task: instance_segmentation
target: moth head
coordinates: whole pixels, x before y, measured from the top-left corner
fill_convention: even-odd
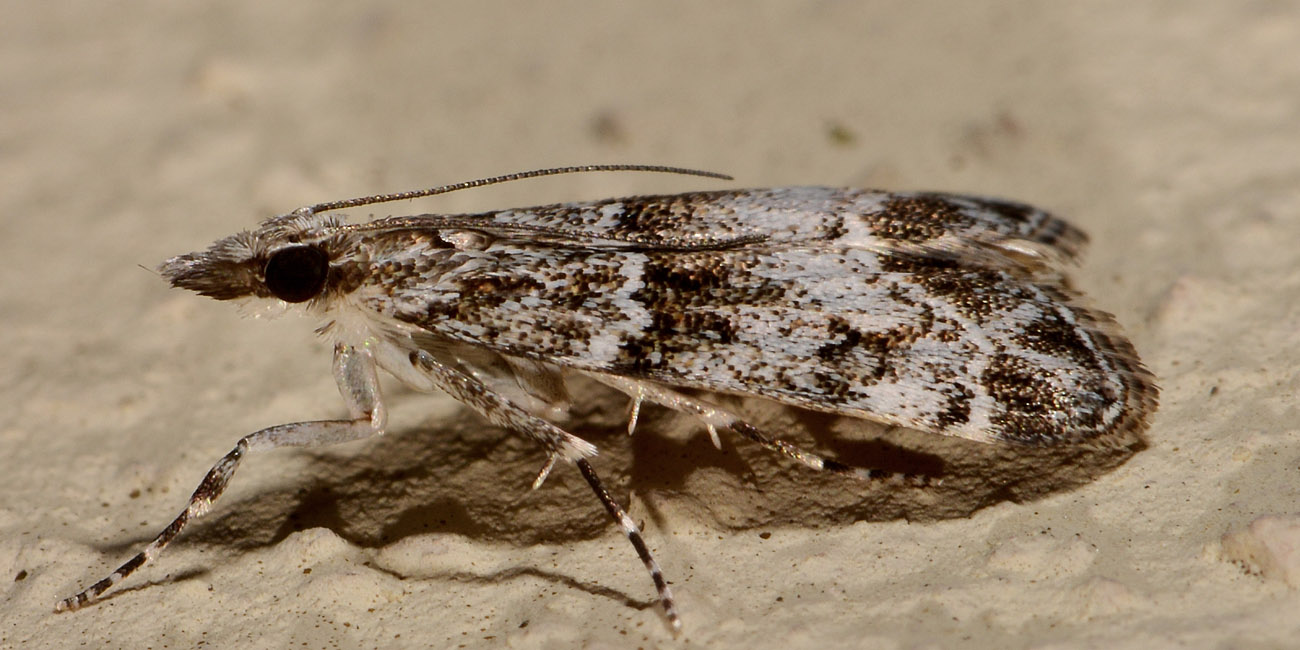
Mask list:
[[[339,223],[336,217],[308,213],[292,213],[270,219],[253,231],[244,231],[214,242],[208,249],[171,258],[160,265],[158,271],[174,286],[221,300],[233,300],[252,297],[278,299],[288,303],[305,302],[324,294],[330,278],[333,241],[328,231]]]

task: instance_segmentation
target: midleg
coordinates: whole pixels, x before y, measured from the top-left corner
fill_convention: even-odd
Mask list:
[[[651,576],[657,590],[660,602],[671,625],[675,631],[681,631],[682,624],[670,589],[659,566],[644,541],[637,526],[605,488],[588,462],[583,459],[576,461],[578,468],[610,515],[621,527]]]
[[[476,410],[496,425],[522,432],[537,440],[547,449],[550,456],[546,465],[534,483],[535,489],[549,472],[556,459],[562,458],[574,462],[609,514],[621,527],[649,572],[658,592],[658,597],[668,619],[674,630],[681,630],[681,624],[673,597],[660,568],[647,547],[636,525],[604,487],[585,457],[595,454],[595,446],[534,415],[492,390],[482,382],[439,361],[426,351],[418,350],[410,354],[412,366],[423,371],[435,386]]]

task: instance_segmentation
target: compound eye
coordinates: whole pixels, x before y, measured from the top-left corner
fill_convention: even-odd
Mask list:
[[[326,252],[316,247],[303,245],[285,248],[274,253],[267,262],[264,271],[265,283],[270,292],[278,298],[290,303],[300,303],[311,299],[318,295],[325,285],[329,267],[329,260]]]

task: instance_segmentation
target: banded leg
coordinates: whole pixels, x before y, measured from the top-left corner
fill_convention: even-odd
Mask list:
[[[369,352],[340,344],[335,347],[334,374],[352,419],[302,422],[272,426],[245,436],[210,469],[192,495],[186,508],[141,551],[108,576],[83,591],[56,604],[55,612],[75,610],[95,600],[112,587],[152,560],[181,533],[189,522],[207,513],[213,504],[223,493],[245,454],[251,451],[261,451],[288,446],[321,446],[364,438],[383,433],[386,422],[386,413],[380,399],[374,361]]]
[[[596,446],[535,415],[495,390],[478,378],[444,363],[425,350],[416,350],[409,353],[410,367],[422,373],[420,379],[406,383],[423,388],[436,388],[478,412],[494,425],[522,433],[539,442],[552,457],[575,461],[596,454]],[[548,464],[534,484],[539,486],[554,464],[548,459]],[[402,377],[400,368],[394,374]]]
[[[609,514],[621,527],[649,572],[658,592],[660,602],[670,623],[675,631],[680,631],[682,625],[670,590],[659,566],[651,554],[634,522],[607,491],[586,459],[597,451],[591,444],[534,415],[505,397],[493,391],[480,380],[441,362],[426,351],[418,350],[410,353],[411,366],[425,372],[431,384],[479,412],[493,424],[524,433],[537,440],[547,449],[550,455],[546,465],[533,484],[534,489],[544,480],[557,459],[562,458],[575,462],[583,476]]]
[[[674,631],[681,632],[682,623],[676,608],[675,600],[658,564],[645,543],[637,526],[607,491],[588,462],[584,459],[577,461],[578,468],[609,514],[620,526],[650,574],[658,593],[659,600]]]
[[[587,373],[590,377],[629,395],[638,403],[646,400],[695,417],[702,421],[708,429],[717,446],[715,429],[726,429],[769,449],[817,470],[846,475],[860,480],[905,483],[918,486],[928,485],[933,481],[929,476],[888,471],[877,468],[855,467],[805,451],[797,445],[770,435],[725,409],[685,395],[651,382],[609,375]]]

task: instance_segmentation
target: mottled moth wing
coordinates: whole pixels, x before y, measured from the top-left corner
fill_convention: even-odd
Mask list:
[[[498,354],[594,373],[662,383],[669,386],[765,397],[796,406],[972,439],[1040,444],[1085,441],[1142,428],[1156,401],[1155,385],[1110,315],[1086,307],[1061,279],[1059,264],[1075,257],[1087,239],[1072,226],[1030,206],[976,197],[813,188],[780,188],[631,198],[510,210],[477,215],[406,217],[349,227],[361,246],[390,261],[374,269],[357,259],[354,300],[359,306],[450,341],[489,349]]]
[[[1067,223],[1031,206],[991,198],[922,192],[908,193],[813,187],[790,187],[688,193],[559,204],[468,215],[427,215],[389,219],[358,226],[368,229],[450,227],[476,228],[500,237],[517,237],[533,243],[566,242],[588,247],[632,248],[639,244],[659,249],[723,247],[733,243],[760,240],[776,244],[835,242],[845,246],[889,252],[907,252],[1034,272],[1075,258],[1088,239],[1085,234]]]

